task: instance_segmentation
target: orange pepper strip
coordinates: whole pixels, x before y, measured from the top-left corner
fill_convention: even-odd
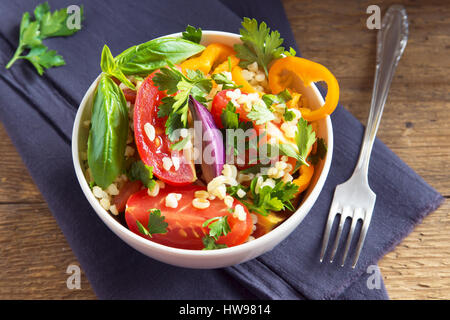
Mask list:
[[[299,170],[300,170],[300,175],[298,178],[293,180],[293,183],[297,185],[299,189],[298,190],[298,194],[304,191],[309,185],[311,180],[314,173],[314,166],[310,164],[310,166],[302,165]]]
[[[227,58],[224,62],[219,65],[214,69],[213,74],[221,73],[222,72],[230,72],[230,67],[231,65],[231,70],[236,66],[237,66],[240,60],[240,59],[235,56],[236,55],[232,55],[228,57]],[[229,61],[228,59],[229,57]]]
[[[186,70],[201,70],[205,75],[209,73],[214,64],[223,62],[228,56],[235,54],[235,53],[232,47],[219,43],[212,43],[206,47],[200,56],[188,59],[181,64],[182,72],[186,74]]]
[[[235,66],[232,70],[232,78],[236,85],[242,85],[241,91],[245,92],[246,93],[254,93],[258,91],[252,86],[250,84],[247,80],[246,81],[242,75],[242,70],[239,66]]]
[[[290,56],[275,61],[269,71],[269,85],[273,94],[277,94],[287,88],[283,83],[282,78],[282,71],[289,71],[295,73],[304,83],[308,87],[312,82],[325,81],[327,85],[328,89],[327,95],[325,99],[325,103],[321,108],[312,111],[302,110],[302,117],[308,121],[314,121],[324,118],[335,110],[339,99],[339,86],[337,81],[333,74],[328,69],[321,65],[312,61],[302,58]]]

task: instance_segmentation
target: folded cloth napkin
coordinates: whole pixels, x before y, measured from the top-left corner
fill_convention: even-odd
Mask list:
[[[166,265],[143,255],[128,246],[117,237],[100,221],[80,190],[73,169],[70,146],[72,125],[77,108],[85,92],[100,71],[99,64],[102,46],[106,43],[115,55],[131,46],[162,35],[181,31],[189,24],[208,30],[220,30],[238,33],[242,16],[253,17],[280,31],[286,46],[297,48],[280,1],[184,0],[168,1],[69,1],[49,1],[53,9],[79,4],[84,6],[85,19],[82,30],[69,38],[56,38],[44,40],[47,45],[64,56],[67,66],[49,69],[42,77],[38,76],[32,66],[24,61],[19,61],[9,70],[0,71],[0,118],[80,263],[98,297],[106,299],[388,299],[382,280],[377,290],[366,284],[377,270],[369,268],[405,237],[422,218],[441,203],[442,197],[419,177],[380,141],[375,141],[370,168],[369,182],[377,197],[373,218],[359,262],[356,269],[318,262],[321,240],[334,188],[349,177],[356,163],[364,127],[340,105],[332,116],[335,144],[332,166],[326,183],[316,204],[298,228],[284,241],[271,251],[254,260],[228,268],[212,270],[192,270]],[[20,19],[23,12],[33,10],[37,3],[33,1],[7,2],[0,2],[0,67],[4,67],[17,47]]]

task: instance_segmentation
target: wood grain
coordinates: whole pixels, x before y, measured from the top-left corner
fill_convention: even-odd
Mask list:
[[[399,246],[380,261],[380,265],[390,297],[394,299],[450,299],[450,128],[449,124],[450,96],[448,87],[450,79],[450,8],[446,1],[396,1],[404,4],[408,12],[410,24],[410,36],[407,47],[398,67],[390,92],[378,135],[387,145],[429,183],[447,198],[445,203],[436,211],[427,217]],[[0,127],[0,299],[96,299],[83,273],[80,290],[68,290],[66,284],[68,265],[78,263],[1,124]],[[312,1],[282,0],[303,56],[326,65],[336,76],[340,82],[342,104],[364,123],[368,114],[373,80],[376,31],[366,29],[366,8],[374,1]],[[383,12],[394,1],[377,1]]]
[[[390,297],[394,299],[450,299],[450,128],[449,124],[450,94],[448,86],[450,82],[450,9],[445,1],[377,1],[383,12],[393,3],[402,3],[407,9],[410,25],[410,33],[408,43],[395,75],[377,136],[430,184],[447,198],[444,204],[436,211],[427,217],[399,246],[380,261],[380,266]],[[325,65],[337,76],[341,89],[340,102],[360,120],[365,123],[369,110],[374,72],[376,31],[366,29],[366,8],[374,1],[306,1],[284,0],[284,5],[295,36],[303,56]]]

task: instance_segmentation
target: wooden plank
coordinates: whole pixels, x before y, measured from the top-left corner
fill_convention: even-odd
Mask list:
[[[2,125],[0,123],[0,149],[1,153],[0,162],[0,203],[21,203],[26,202],[30,203],[37,202],[43,202],[43,199],[39,191],[33,182],[26,168]]]
[[[68,290],[66,282],[69,276],[66,272],[68,265],[79,265],[79,264],[45,203],[26,203],[22,204],[0,204],[0,299],[95,299],[95,296],[83,272],[81,276],[81,289]]]
[[[402,1],[408,12],[410,24],[410,34],[407,46],[395,75],[377,136],[430,184],[450,199],[450,128],[449,124],[450,94],[448,87],[450,76],[450,8],[441,1]],[[323,64],[333,72],[339,81],[341,90],[340,102],[364,124],[367,119],[372,91],[375,60],[376,31],[366,29],[366,8],[374,3],[370,1],[307,1],[283,0],[285,9],[303,56]],[[450,299],[450,206],[448,198],[444,205],[425,219],[399,246],[380,261],[380,265],[390,297],[394,299]],[[383,13],[392,4],[399,1],[378,1]]]
[[[436,211],[424,219],[423,223],[419,225],[396,249],[388,254],[380,261],[379,265],[390,297],[394,299],[450,299],[450,201],[448,198],[445,203]]]

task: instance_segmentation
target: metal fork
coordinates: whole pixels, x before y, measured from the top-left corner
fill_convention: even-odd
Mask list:
[[[377,195],[370,188],[368,182],[368,171],[370,156],[383,111],[389,89],[396,67],[405,48],[408,36],[408,23],[406,11],[403,6],[393,5],[388,9],[383,18],[381,28],[378,32],[377,39],[376,67],[370,111],[358,161],[352,176],[349,180],[336,187],[323,238],[320,261],[323,261],[329,241],[330,232],[336,216],[340,214],[340,220],[331,255],[330,262],[332,263],[336,255],[346,218],[351,218],[351,224],[346,243],[341,265],[344,266],[358,221],[362,220],[361,230],[352,266],[354,269],[359,258],[370,223]]]

